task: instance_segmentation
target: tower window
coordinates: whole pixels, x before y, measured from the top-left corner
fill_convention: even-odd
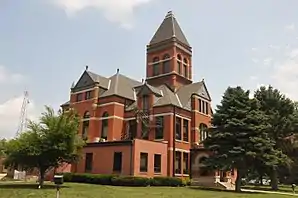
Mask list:
[[[156,56],[153,60],[153,76],[159,75],[159,58],[157,57]]]
[[[178,72],[181,76],[182,72],[180,71],[182,71],[181,66],[182,58],[181,60],[181,56],[179,53],[177,56],[177,62]]]
[[[170,59],[169,61],[170,57],[169,54],[165,54],[163,57],[163,67],[162,67],[164,75],[165,73],[169,73],[171,69],[170,66]]]
[[[184,75],[187,79],[188,77],[188,69],[187,60],[185,57],[183,61],[184,69]]]

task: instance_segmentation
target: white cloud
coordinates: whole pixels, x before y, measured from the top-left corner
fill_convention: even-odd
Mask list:
[[[254,48],[251,48],[252,51],[258,51],[258,48],[252,47]]]
[[[272,45],[269,45],[269,48],[275,50],[279,50],[280,48],[280,46],[274,45],[270,44]]]
[[[298,94],[297,90],[298,84],[298,49],[294,49],[286,56],[285,56],[283,60],[279,62],[274,64],[274,70],[272,76],[274,84],[275,85],[284,93],[288,96],[295,100],[298,100]]]
[[[292,49],[288,55],[290,58],[294,58],[298,57],[298,49],[293,49],[293,51]],[[298,69],[298,68],[297,67],[297,69]]]
[[[258,79],[258,77],[256,76],[251,76],[249,77],[251,81],[254,81]]]
[[[5,84],[18,83],[23,82],[24,78],[25,80],[24,76],[18,73],[14,73],[10,71],[5,67],[0,65],[0,84]]]
[[[252,62],[255,63],[259,63],[259,60],[255,58],[252,58]]]
[[[15,136],[19,125],[19,122],[21,113],[21,109],[23,101],[23,96],[19,96],[19,97],[12,98],[8,100],[1,104],[0,102],[0,121],[1,119],[0,126],[0,138],[4,137],[6,138],[10,138]],[[38,112],[36,106],[35,106],[33,101],[30,101],[30,102],[27,107],[27,118],[33,120],[37,118],[39,113]]]
[[[265,58],[263,61],[263,64],[266,66],[270,65],[273,59],[271,57],[267,57],[269,58]]]
[[[285,25],[285,29],[288,31],[292,31],[295,30],[295,24],[291,23],[293,24],[290,24],[286,26]]]
[[[154,0],[49,0],[59,7],[65,10],[66,14],[70,17],[71,17],[77,14],[78,12],[87,8],[93,8],[98,9],[102,11],[104,16],[110,21],[120,23],[122,27],[127,28],[131,28],[133,24],[133,13],[135,8],[144,4],[146,4]]]

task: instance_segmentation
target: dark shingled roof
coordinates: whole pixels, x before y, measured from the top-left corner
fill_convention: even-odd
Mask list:
[[[127,77],[117,72],[117,73],[109,78],[110,81],[111,79],[111,83],[109,89],[103,93],[100,97],[105,97],[115,95],[117,95],[128,99],[135,100],[135,94],[134,87],[142,85],[142,83]]]
[[[89,76],[91,77],[93,81],[98,82],[108,88],[102,90],[101,94],[98,96],[101,98],[115,95],[134,101],[130,106],[126,107],[126,110],[132,110],[137,103],[137,94],[148,94],[148,91],[154,94],[154,102],[153,106],[155,107],[169,105],[174,105],[180,107],[184,109],[191,110],[191,96],[194,94],[198,95],[208,100],[211,100],[210,96],[205,85],[204,81],[194,83],[180,87],[175,93],[166,85],[161,85],[157,87],[151,85],[146,82],[144,84],[140,82],[123,75],[118,72],[114,75],[108,78],[103,77],[94,73],[87,71]],[[66,103],[61,106],[69,105],[69,102]],[[86,75],[85,71],[82,76]]]
[[[91,78],[94,82],[99,82],[101,87],[102,87],[106,89],[108,88],[109,84],[109,79],[107,79],[107,78],[94,73],[89,71],[86,71]]]
[[[157,30],[155,34],[151,40],[149,44],[151,45],[154,44],[159,43],[163,41],[168,40],[172,38],[175,38],[182,43],[188,46],[190,46],[190,45],[187,40],[175,17],[171,11],[169,11],[166,16],[165,18]]]

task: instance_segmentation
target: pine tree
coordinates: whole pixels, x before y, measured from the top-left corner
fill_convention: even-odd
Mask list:
[[[277,170],[278,166],[284,165],[290,162],[290,160],[285,154],[288,149],[288,145],[285,138],[291,135],[297,128],[297,123],[295,117],[295,106],[293,102],[288,98],[285,95],[281,94],[279,90],[275,89],[271,86],[267,88],[263,86],[258,89],[254,94],[254,98],[259,101],[261,111],[268,116],[268,122],[270,125],[268,132],[268,136],[274,144],[274,148],[280,152],[278,157],[280,157],[278,161],[279,163],[277,166],[276,164],[272,165],[268,164],[269,168],[270,168],[271,186],[273,190],[278,190],[278,185]]]
[[[278,151],[274,150],[273,146],[274,144],[268,136],[268,124],[266,124],[267,118],[263,113],[259,111],[259,105],[257,100],[251,99],[249,97],[249,91],[244,90],[239,86],[235,88],[229,87],[224,94],[221,104],[217,106],[217,110],[213,116],[212,122],[213,128],[209,138],[206,139],[204,143],[205,147],[213,153],[206,162],[208,166],[214,169],[227,170],[234,168],[237,170],[236,189],[237,193],[241,191],[241,181],[255,160],[265,164],[267,163],[276,164],[274,155],[279,155]]]

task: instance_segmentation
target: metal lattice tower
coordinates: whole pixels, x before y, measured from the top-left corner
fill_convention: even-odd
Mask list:
[[[17,132],[17,135],[21,134],[23,132],[27,129],[27,109],[29,102],[29,98],[28,91],[25,91],[24,94],[23,102],[22,104],[20,117],[19,124]]]

